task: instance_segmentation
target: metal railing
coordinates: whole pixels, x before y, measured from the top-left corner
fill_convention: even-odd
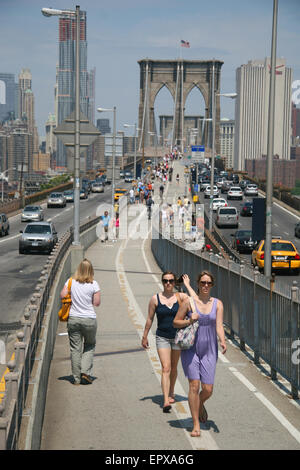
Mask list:
[[[216,284],[213,288],[212,295],[222,300],[224,307],[224,324],[228,329],[231,336],[235,335],[239,338],[240,348],[244,351],[246,343],[253,351],[254,362],[258,364],[261,357],[270,366],[271,370],[271,378],[275,381],[277,372],[290,383],[292,397],[297,399],[300,388],[300,340],[300,300],[299,289],[295,281],[292,289],[281,283],[268,283],[265,278],[258,270],[246,265],[242,262],[239,264],[230,259],[224,259],[220,256],[212,253],[197,253],[188,251],[175,240],[165,238],[157,232],[152,236],[152,251],[156,260],[162,271],[170,270],[177,274],[188,273],[192,285],[196,286],[198,274],[204,270],[208,270],[215,276]]]

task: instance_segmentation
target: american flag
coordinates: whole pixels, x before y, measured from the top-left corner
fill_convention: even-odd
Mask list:
[[[181,40],[181,47],[191,48],[190,47],[190,43],[187,41]]]

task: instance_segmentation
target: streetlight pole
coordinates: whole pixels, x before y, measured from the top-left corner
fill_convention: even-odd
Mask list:
[[[99,107],[97,110],[99,112],[113,112],[113,131],[112,150],[112,215],[113,213],[114,203],[115,183],[115,166],[116,146],[116,106],[113,107],[108,109]]]
[[[273,188],[272,184],[273,174],[274,135],[275,104],[275,80],[276,54],[277,30],[278,0],[273,0],[273,17],[272,36],[271,53],[270,76],[269,104],[268,121],[267,161],[267,176],[266,199],[266,233],[264,255],[264,272],[267,279],[271,279],[272,261],[271,257],[272,241],[272,206]]]
[[[74,222],[73,220],[74,228],[74,238],[73,245],[80,245],[80,236],[79,232],[80,220],[80,52],[80,6],[76,4],[76,10],[61,10],[49,8],[42,8],[42,13],[45,17],[71,15],[76,18],[76,41],[75,64],[75,143],[74,176]]]

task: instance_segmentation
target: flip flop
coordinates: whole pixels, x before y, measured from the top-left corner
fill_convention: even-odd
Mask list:
[[[200,437],[201,435],[201,431],[195,430],[190,433],[191,437]]]
[[[172,407],[169,405],[163,407],[163,412],[165,413],[169,413],[169,411],[170,411]]]
[[[200,416],[199,414],[199,419],[201,423],[206,423],[208,418],[207,410],[206,409],[204,405],[203,406],[202,414]]]

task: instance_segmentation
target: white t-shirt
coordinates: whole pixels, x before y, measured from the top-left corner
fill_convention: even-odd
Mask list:
[[[96,315],[93,304],[93,297],[94,293],[101,291],[98,283],[94,279],[93,283],[81,283],[73,279],[72,278],[71,292],[71,296],[72,302],[69,315],[71,317],[92,318],[96,318]],[[69,278],[65,285],[68,286]]]

